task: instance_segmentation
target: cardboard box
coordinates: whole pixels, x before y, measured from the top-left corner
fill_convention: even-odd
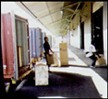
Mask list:
[[[61,65],[68,65],[68,56],[67,43],[61,43],[59,44],[60,54],[60,61]]]
[[[106,64],[106,62],[103,56],[100,57],[100,58],[97,56],[96,66],[105,66]]]
[[[49,65],[54,64],[54,57],[52,53],[52,55],[48,55],[47,53],[47,61]]]

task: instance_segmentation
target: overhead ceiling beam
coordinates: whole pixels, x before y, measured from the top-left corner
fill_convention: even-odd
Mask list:
[[[23,9],[25,10],[23,11],[25,11],[30,15],[36,19],[37,19],[37,16],[33,14],[30,10],[23,2],[19,1],[20,2],[14,2]]]
[[[75,10],[75,11],[69,8],[66,8],[66,10],[72,11],[71,12],[74,12],[71,14],[67,16],[62,19],[56,21],[55,22],[46,25],[55,25],[55,24],[59,24],[58,22],[61,22],[62,23],[61,26],[62,29],[64,28],[66,29],[68,28],[68,25],[70,25],[68,23],[71,22],[71,20],[67,19],[68,17],[72,17],[78,10],[77,10],[80,5],[80,2],[76,4],[78,4]],[[63,21],[65,21],[65,23]],[[63,22],[63,23],[62,22]]]
[[[38,19],[41,19],[50,15],[61,11],[61,9],[58,10],[53,12],[49,12],[51,13],[45,15],[41,17],[38,17]]]
[[[68,5],[69,6],[62,7],[65,9],[71,7],[72,7],[78,4],[80,2],[76,2],[76,3]]]
[[[49,7],[46,1],[46,5],[48,9],[52,22],[53,22],[53,19],[51,15],[51,10],[50,12]]]
[[[72,18],[76,13],[77,10],[81,3],[82,2],[79,2],[73,14],[70,19],[72,19]]]
[[[26,12],[30,14],[39,22],[40,22],[41,25],[49,31],[49,29],[38,19],[36,15],[34,15],[28,7],[21,1],[17,3],[17,5],[23,8]]]
[[[65,20],[61,19],[58,19],[60,20],[57,20],[51,23],[45,25],[53,25]]]
[[[68,30],[69,28],[69,24],[72,20],[71,19],[78,11],[78,7],[80,6],[81,2],[76,3],[77,5],[77,6],[75,10],[73,10],[69,8],[67,9],[72,12],[74,12],[70,15],[68,16],[72,17],[70,19],[66,18],[66,21],[69,23],[61,24],[61,28],[64,30]],[[69,6],[68,5],[68,7],[69,7]]]
[[[74,13],[74,10],[70,8],[65,8],[64,10],[70,11],[70,12]]]
[[[60,29],[61,28],[57,28],[53,29],[49,28],[49,30],[54,31],[59,31]]]
[[[77,2],[73,4],[70,4],[70,5],[66,6],[57,10],[57,11],[52,12],[49,10],[49,7],[48,4],[46,2],[47,7],[49,11],[49,14],[46,15],[41,17],[38,17],[34,15],[33,13],[30,14],[34,15],[36,19],[38,19],[41,24],[44,25],[48,30],[51,30],[53,32],[53,31],[56,31],[56,32],[58,31],[59,32],[60,29],[62,29],[63,31],[67,31],[67,27],[68,27],[68,22],[70,22],[71,20],[69,20],[71,16],[72,17],[77,12],[78,8],[80,5],[79,5],[79,2]],[[53,14],[58,12],[62,10],[66,10],[67,11],[73,12],[68,15],[67,15],[61,18],[63,18],[55,21],[52,20],[53,22],[49,24],[45,24],[45,23],[41,22],[41,18],[43,18],[50,15],[51,16],[51,14]],[[53,26],[53,25],[56,25],[57,26],[56,24],[62,24],[63,26],[62,28],[51,29],[48,25],[52,25]],[[79,6],[77,6],[75,10],[71,9],[71,7],[75,6],[75,5],[79,5]],[[25,5],[21,2],[23,4],[23,6],[25,6],[26,8],[28,8],[29,12],[31,12],[31,10]],[[68,18],[69,18],[69,19]],[[63,24],[62,23],[63,23]]]
[[[72,13],[70,14],[65,17],[64,17],[61,19],[54,21],[51,23],[45,24],[47,25],[56,24],[58,22],[66,20],[69,20],[68,18],[72,16],[74,14]],[[76,13],[78,11],[77,9]],[[70,20],[70,21],[71,21],[72,20]]]
[[[37,18],[39,19],[49,16],[51,14],[55,14],[53,13],[60,12],[62,10],[68,10],[72,12],[73,12],[75,11],[69,8],[70,7],[71,7],[79,3],[79,2],[72,4],[71,4],[62,8],[58,9],[57,11],[51,12],[49,12],[51,13],[44,16],[40,17]]]

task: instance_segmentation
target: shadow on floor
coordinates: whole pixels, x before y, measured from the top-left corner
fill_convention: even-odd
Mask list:
[[[96,73],[98,73],[104,80],[108,82],[108,74],[107,76],[108,70],[108,66],[101,66],[103,67],[99,66],[101,67],[97,67],[93,69]]]
[[[89,66],[91,65],[92,61],[91,59],[86,57],[84,52],[83,49],[76,48],[72,46],[70,46],[70,50],[75,54],[84,62]],[[108,66],[99,66],[101,67],[97,67],[93,69],[94,71],[100,75],[103,79],[107,81],[107,72]]]
[[[31,99],[36,98],[40,96],[60,96],[64,97],[79,98],[101,98],[91,78],[92,77],[87,76],[83,76],[78,74],[59,73],[55,72],[57,73],[50,73],[49,76],[49,85],[47,86],[35,86],[35,80],[33,80],[34,74],[33,72],[32,75],[30,77],[26,78],[25,82],[21,85],[18,85],[22,87],[18,89],[19,90],[16,90],[12,96],[15,98],[19,98],[24,97],[22,98],[27,98]]]

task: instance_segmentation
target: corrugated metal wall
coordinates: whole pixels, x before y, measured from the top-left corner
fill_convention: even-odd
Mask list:
[[[40,28],[36,28],[36,41],[37,41],[36,45],[36,49],[37,51],[36,50],[37,56],[38,57],[39,57],[41,52],[41,32]]]
[[[28,65],[29,61],[28,57],[29,59],[28,50],[28,42],[27,31],[28,33],[27,28],[27,22],[28,21],[24,20],[23,21],[17,18],[15,19],[16,27],[16,32],[17,42],[16,40],[18,49],[20,46],[21,50],[21,54],[20,52],[22,59],[22,67],[24,65]]]
[[[14,63],[13,65],[14,61],[13,44],[13,40],[12,37],[13,39],[12,32],[12,21],[11,23],[12,19],[11,21],[11,16],[8,12],[8,14],[2,14],[2,29],[1,33],[2,37],[2,50],[3,54],[2,52],[3,56],[3,65],[7,66],[6,67],[6,74],[12,75],[14,71],[14,67],[13,69],[14,65],[13,67]]]
[[[40,28],[29,28],[30,32],[29,30],[30,42],[30,57],[32,58],[33,57],[38,58],[42,55],[43,49],[43,39],[42,41],[43,37],[43,34]]]
[[[23,49],[22,54],[23,52],[24,65],[28,65],[29,62],[28,57],[28,45],[27,41],[28,43],[27,36],[27,25],[24,21],[22,24],[23,26],[22,30],[23,28],[22,33],[23,31],[22,35],[23,33],[22,37],[23,35],[23,48],[22,46]]]
[[[30,58],[35,57],[37,57],[36,50],[36,29],[34,28],[29,28],[29,32],[30,42]]]

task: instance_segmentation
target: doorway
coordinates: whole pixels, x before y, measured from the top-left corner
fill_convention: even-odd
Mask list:
[[[101,7],[101,8],[92,14],[92,32],[91,34],[92,40],[96,41],[95,42],[95,46],[97,50],[100,54],[103,54],[103,7]]]
[[[84,49],[84,22],[83,22],[81,23],[80,24],[80,28],[81,32],[80,37],[81,38],[80,41],[80,48],[83,49]]]

